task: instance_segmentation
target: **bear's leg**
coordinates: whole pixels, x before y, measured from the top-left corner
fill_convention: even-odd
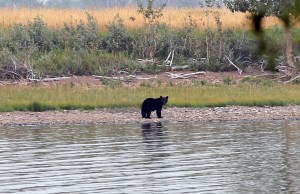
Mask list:
[[[146,114],[146,118],[151,119],[150,114],[151,116],[151,111],[148,111]]]
[[[157,117],[160,118],[162,118],[161,113],[161,109],[157,109],[156,114],[157,112]]]
[[[147,116],[146,111],[142,108],[141,112],[142,118],[146,118]]]

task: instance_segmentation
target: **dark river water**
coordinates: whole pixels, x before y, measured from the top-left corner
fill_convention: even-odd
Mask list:
[[[0,193],[134,193],[238,193],[300,193],[300,121],[264,121],[257,122],[194,123],[186,124],[155,123],[130,125],[57,126],[5,127],[0,127]]]

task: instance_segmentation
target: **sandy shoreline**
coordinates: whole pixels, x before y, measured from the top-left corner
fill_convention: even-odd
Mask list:
[[[140,113],[139,109],[130,110],[126,109],[106,110],[106,109],[86,111],[82,110],[54,111],[38,112],[4,112],[0,113],[0,126],[16,126],[39,125],[75,125],[98,124],[129,124],[149,122],[158,122],[158,121],[175,123],[182,122],[215,122],[228,121],[251,120],[300,120],[300,106],[265,107],[252,107],[231,106],[227,107],[201,108],[178,108],[174,107],[163,109],[162,115],[165,117],[161,119],[156,118],[156,115],[153,111],[151,120],[147,119],[142,119]]]

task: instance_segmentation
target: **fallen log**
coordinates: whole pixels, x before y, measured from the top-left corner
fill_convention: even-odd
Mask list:
[[[58,77],[54,78],[44,78],[38,79],[30,78],[27,80],[34,82],[44,82],[55,81],[59,81],[69,79],[71,79],[71,77]]]
[[[185,65],[183,66],[172,66],[171,69],[172,71],[179,70],[184,70],[190,68],[190,66],[189,65]]]
[[[137,77],[132,75],[125,76],[113,77],[105,76],[91,75],[95,78],[100,79],[104,79],[119,80],[123,81],[126,80],[130,79],[134,79]]]
[[[151,64],[155,64],[156,61],[153,59],[138,59],[139,64],[144,65]]]
[[[289,83],[294,81],[300,78],[300,72],[298,75],[289,80],[284,82],[285,83]]]
[[[95,78],[100,79],[106,79],[117,80],[124,81],[132,79],[144,80],[157,79],[157,75],[154,77],[143,77],[132,75],[125,76],[115,77],[103,76],[91,75]]]
[[[167,73],[171,78],[176,79],[185,79],[193,77],[196,75],[205,74],[205,73],[204,71],[201,71],[197,72],[184,74],[182,73],[177,74],[168,72]]]

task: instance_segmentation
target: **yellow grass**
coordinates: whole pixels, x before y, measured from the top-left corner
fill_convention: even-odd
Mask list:
[[[137,12],[137,8],[133,7],[128,7],[124,8],[116,8],[88,10],[76,9],[49,9],[45,8],[37,9],[22,8],[20,9],[4,8],[0,9],[0,27],[6,27],[14,23],[19,23],[26,24],[38,15],[51,27],[59,28],[63,26],[64,22],[71,24],[76,24],[81,20],[85,22],[87,18],[86,16],[86,12],[90,13],[98,19],[99,28],[103,29],[109,22],[113,20],[114,16],[119,12],[120,17],[124,19],[125,24],[129,29],[142,27],[144,24],[143,16]],[[183,27],[189,15],[190,16],[197,21],[198,28],[203,28],[210,27],[215,29],[217,25],[215,21],[214,16],[218,13],[224,28],[245,28],[249,29],[249,24],[250,22],[247,18],[247,14],[243,13],[233,13],[226,9],[215,10],[210,10],[199,8],[192,9],[190,8],[179,9],[173,8],[164,9],[163,15],[160,19],[160,21],[165,23],[172,27],[177,28]],[[268,27],[279,24],[279,20],[274,17],[267,17],[263,26]],[[134,21],[129,18],[135,18],[135,21]],[[205,16],[209,13],[208,17]]]

